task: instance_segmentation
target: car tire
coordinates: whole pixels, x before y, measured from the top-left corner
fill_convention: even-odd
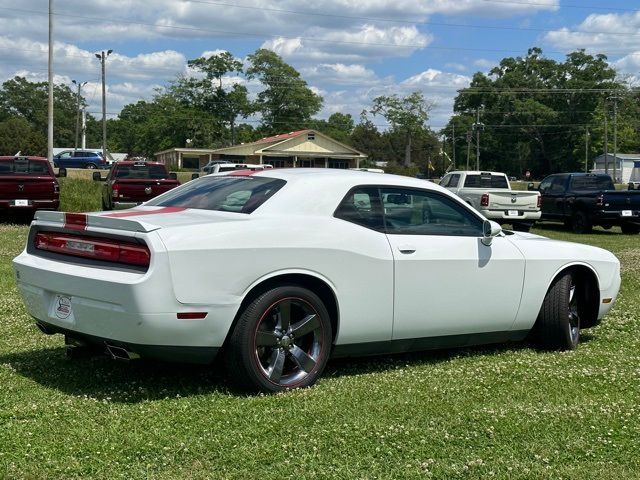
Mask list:
[[[542,347],[551,350],[572,350],[576,348],[580,338],[580,315],[583,289],[579,287],[571,273],[566,272],[553,281],[545,297],[535,325],[535,336]]]
[[[85,168],[88,169],[96,169],[97,167],[96,165],[92,163],[88,163]]]
[[[296,286],[279,286],[262,294],[249,303],[241,314],[229,340],[225,353],[226,369],[232,381],[242,388],[254,391],[275,392],[312,386],[323,371],[330,354],[332,339],[332,329],[328,311],[318,296],[309,290]]]
[[[582,210],[576,210],[573,214],[571,218],[571,228],[573,232],[578,234],[589,233],[592,228],[592,224],[586,212]]]
[[[627,224],[623,224],[622,223],[621,228],[623,234],[636,234],[640,233],[640,227],[635,225]]]

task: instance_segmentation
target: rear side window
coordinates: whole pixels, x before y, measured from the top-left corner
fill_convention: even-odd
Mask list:
[[[379,196],[379,191],[377,187],[358,187],[347,194],[334,213],[335,217],[364,227],[383,232],[384,226]]]
[[[50,175],[48,161],[42,160],[32,160],[21,158],[9,160],[0,162],[0,175]]]
[[[467,175],[465,180],[464,187],[473,188],[508,188],[508,183],[506,177],[503,175],[494,175],[487,173],[482,173],[478,174],[471,174]]]
[[[573,177],[571,181],[571,186],[573,190],[594,190],[598,191],[603,190],[613,190],[614,188],[613,183],[610,176],[601,176],[589,175],[587,176],[583,176]]]
[[[161,165],[118,165],[115,176],[122,179],[164,179],[168,177],[168,175],[165,167]]]
[[[149,206],[168,206],[250,214],[263,204],[281,188],[287,183],[283,179],[265,178],[246,176],[225,176],[223,177],[205,177],[189,182],[162,195],[146,203]]]

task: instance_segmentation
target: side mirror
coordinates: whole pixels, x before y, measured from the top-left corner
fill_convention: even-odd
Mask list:
[[[170,172],[169,175],[169,179],[176,180],[177,180],[177,173],[175,172]]]
[[[502,232],[501,226],[497,223],[489,220],[485,220],[483,224],[483,234],[482,243],[487,246],[489,246],[492,244],[493,238]]]
[[[56,173],[56,177],[67,177],[67,172],[66,168],[59,168],[59,170],[57,174]]]
[[[92,177],[94,182],[95,181],[102,181],[101,173],[99,172],[93,172]]]
[[[527,185],[527,190],[530,191],[534,191],[535,189],[534,183],[533,182],[529,182]]]
[[[192,180],[199,178],[199,173],[192,173],[191,177],[191,181]]]

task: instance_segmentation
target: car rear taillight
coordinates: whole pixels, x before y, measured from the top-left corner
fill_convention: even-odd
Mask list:
[[[489,195],[488,193],[484,193],[481,197],[481,201],[480,203],[482,207],[488,207],[489,205]]]
[[[103,261],[139,266],[148,267],[150,262],[150,252],[147,246],[135,243],[106,239],[49,232],[38,232],[34,238],[34,245],[36,249],[57,253]]]
[[[604,205],[603,195],[598,195],[596,198],[596,206],[601,207]]]
[[[541,208],[542,203],[542,199],[541,195],[538,195],[537,198],[537,208]]]
[[[112,193],[114,198],[118,198],[119,196],[119,186],[118,184],[114,182],[112,185]]]

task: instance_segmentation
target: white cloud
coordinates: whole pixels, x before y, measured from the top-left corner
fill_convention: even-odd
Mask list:
[[[498,62],[486,59],[478,59],[474,61],[473,60],[473,65],[483,70],[487,71],[494,67]]]
[[[347,65],[340,63],[335,64],[320,64],[316,66],[303,68],[299,71],[306,80],[314,82],[326,82],[331,84],[348,85],[361,85],[362,82],[373,82],[377,81],[377,77],[374,71],[363,66],[364,65],[352,64]]]
[[[583,48],[589,51],[602,51],[608,49],[615,51],[631,51],[640,49],[640,11],[633,13],[611,14],[591,14],[579,25],[571,29],[565,27],[548,33],[542,38],[548,43],[558,48],[568,51]]]

